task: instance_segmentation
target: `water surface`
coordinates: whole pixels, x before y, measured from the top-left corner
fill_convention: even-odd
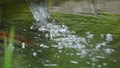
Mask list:
[[[112,68],[114,67],[119,68],[120,66],[119,64],[120,60],[120,54],[119,47],[120,43],[119,42],[120,32],[119,28],[120,28],[119,22],[120,24],[119,14],[107,14],[101,13],[98,18],[92,14],[85,15],[80,15],[68,14],[69,12],[65,14],[58,12],[59,13],[52,12],[52,8],[51,11],[51,18],[49,17],[49,13],[46,8],[45,4],[37,3],[26,4],[24,1],[19,3],[23,4],[16,7],[21,7],[24,11],[25,12],[18,10],[14,11],[12,7],[13,6],[18,4],[18,2],[14,2],[14,5],[10,4],[5,6],[6,7],[11,7],[12,10],[7,11],[5,11],[1,19],[3,20],[0,23],[0,31],[3,32],[8,32],[10,28],[10,26],[14,25],[16,29],[16,36],[21,38],[16,38],[16,41],[14,46],[13,59],[13,68]],[[1,40],[0,48],[0,65],[2,68],[4,61],[4,52],[3,41],[2,42]],[[56,7],[63,5],[64,7],[63,3],[67,3],[67,1],[61,1],[63,0],[56,2],[57,6]],[[22,8],[22,6],[23,5],[26,7]],[[0,37],[0,39],[2,40],[4,39]],[[73,9],[73,7],[70,8]],[[8,9],[3,9],[6,10]],[[9,14],[10,13],[11,13],[13,14]]]

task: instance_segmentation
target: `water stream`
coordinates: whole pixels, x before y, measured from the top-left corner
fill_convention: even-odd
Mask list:
[[[47,0],[45,0],[41,2],[40,1],[36,2],[32,1],[28,2],[30,8],[32,12],[38,26],[44,26],[48,24],[50,16],[48,9],[47,2]]]

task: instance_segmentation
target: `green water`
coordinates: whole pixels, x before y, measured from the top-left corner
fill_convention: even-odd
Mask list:
[[[75,55],[79,53],[79,50],[68,48],[59,49],[56,47],[51,46],[57,42],[51,41],[49,37],[47,38],[44,36],[49,32],[39,32],[37,28],[33,29],[30,29],[30,28],[33,24],[35,21],[33,18],[32,14],[23,0],[18,6],[18,2],[16,1],[13,6],[12,4],[12,3],[4,5],[4,11],[0,11],[0,31],[4,31],[6,32],[10,31],[10,27],[13,26],[15,26],[15,36],[17,36],[23,38],[27,40],[29,39],[32,40],[32,43],[29,42],[24,45],[26,46],[21,46],[25,44],[21,42],[22,41],[17,41],[17,39],[16,39],[14,47],[15,47],[13,54],[12,64],[12,68],[120,68],[120,64],[119,66],[120,60],[120,15],[118,14],[104,14],[102,13],[98,15],[100,16],[96,18],[93,14],[86,14],[76,15],[72,14],[52,13],[51,14],[52,19],[55,19],[57,23],[55,23],[61,25],[63,24],[67,26],[70,31],[76,31],[75,36],[87,38],[86,32],[89,32],[94,35],[94,38],[91,39],[88,45],[86,45],[88,49],[91,49],[90,55],[93,50],[89,46],[89,45],[93,45],[94,48],[98,42],[99,43],[100,43],[106,40],[100,36],[102,35],[105,37],[106,34],[111,34],[113,38],[113,41],[110,42],[106,45],[110,45],[107,47],[115,50],[115,51],[108,55],[109,54],[104,54],[104,52],[102,52],[102,50],[99,52],[95,52],[95,54],[91,56],[93,56],[93,57],[100,54],[100,55],[103,53],[103,57],[105,57],[105,59],[101,58],[98,58],[96,62],[91,61],[91,57],[87,56],[83,58],[80,57],[82,56],[77,55]],[[0,37],[0,46],[0,67],[3,68],[4,62],[4,49],[3,38]],[[47,45],[44,47],[41,44]],[[12,8],[15,6],[18,8]],[[38,37],[36,40],[35,37]],[[54,3],[57,4],[58,2]],[[60,1],[63,2],[63,0]],[[8,6],[11,5],[12,5],[12,6]],[[22,7],[25,6],[24,8]],[[39,35],[40,33],[40,37]]]
[[[54,44],[54,42],[50,41],[49,38],[45,38],[44,36],[44,32],[42,36],[40,36],[40,39],[42,39],[42,41],[38,41],[36,42],[40,42],[45,44],[50,47],[48,48],[40,47],[38,43],[38,45],[34,44],[26,44],[26,48],[22,48],[22,47],[19,43],[18,47],[17,45],[15,45],[15,49],[13,53],[13,68],[100,68],[98,67],[107,68],[114,68],[112,67],[119,68],[120,66],[119,64],[120,60],[120,50],[119,52],[120,45],[119,47],[120,43],[119,41],[120,35],[120,29],[119,31],[120,26],[120,22],[119,15],[113,14],[101,14],[99,18],[95,18],[95,17],[91,15],[85,16],[76,15],[68,14],[64,14],[52,13],[51,15],[53,19],[55,19],[58,23],[59,24],[63,24],[63,23],[68,27],[70,31],[75,31],[77,36],[87,37],[86,36],[85,32],[91,32],[93,35],[94,33],[95,38],[93,38],[89,44],[90,45],[94,45],[99,42],[104,41],[104,39],[102,39],[100,35],[103,34],[112,34],[113,38],[113,41],[108,44],[110,47],[111,48],[115,50],[116,51],[110,54],[111,55],[106,55],[106,58],[104,59],[99,59],[99,61],[95,62],[95,67],[93,62],[90,61],[89,57],[84,58],[80,58],[80,56],[76,55],[75,54],[79,51],[73,50],[75,49],[64,48],[61,53],[58,51],[61,51],[57,48],[52,47],[52,44]],[[15,29],[17,34],[21,33],[22,37],[30,37],[29,35],[35,34],[33,33],[38,31],[31,30],[28,28],[28,24],[31,24],[25,20],[22,16],[18,18],[16,17],[12,18],[14,19],[17,18],[18,20],[19,18],[24,19],[24,20],[23,21],[24,25],[22,25],[22,21],[18,26],[17,21],[16,24],[12,24],[16,26],[19,28],[19,26],[21,26],[20,29]],[[4,58],[3,53],[0,53],[0,63],[1,65],[3,61],[4,63],[3,56]],[[27,17],[32,22],[31,17],[29,17],[30,13],[24,13]],[[23,31],[21,29],[25,29],[29,31]],[[17,30],[21,30],[22,31],[17,31]],[[4,25],[6,25],[5,22]],[[39,34],[39,33],[40,32],[36,33]],[[12,20],[14,21],[16,20]],[[92,65],[93,63],[93,67]]]

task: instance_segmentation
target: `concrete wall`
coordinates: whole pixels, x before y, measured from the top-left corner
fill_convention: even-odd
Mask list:
[[[53,12],[68,13],[76,14],[83,13],[92,13],[93,12],[92,7],[93,9],[92,4],[90,1],[91,0],[84,0],[76,2],[73,0],[71,0],[63,3],[62,3],[58,6],[50,6],[50,11]],[[95,4],[95,6],[98,12],[101,12],[104,13],[102,12],[107,13],[115,13],[120,14],[120,0],[97,0]]]

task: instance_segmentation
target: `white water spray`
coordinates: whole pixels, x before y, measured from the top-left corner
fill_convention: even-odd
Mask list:
[[[51,23],[47,20],[50,18],[49,13],[47,6],[47,4],[44,0],[44,2],[30,2],[29,5],[30,8],[36,21],[35,25],[36,24],[37,24],[36,26],[39,31],[47,31],[50,33],[45,35],[46,37],[50,37],[51,42],[52,41],[54,41],[58,44],[53,44],[52,47],[58,48],[59,52],[61,53],[63,48],[66,48],[75,49],[77,53],[75,54],[81,57],[79,58],[84,58],[88,57],[90,61],[85,61],[87,62],[85,63],[90,64],[91,61],[91,63],[92,66],[96,65],[96,61],[97,63],[99,59],[106,59],[106,55],[108,55],[114,52],[115,50],[108,47],[111,47],[107,44],[113,40],[113,39],[111,34],[106,34],[106,38],[103,38],[106,40],[98,43],[90,44],[91,40],[94,39],[94,34],[89,33],[91,32],[86,32],[86,39],[85,37],[77,36],[76,35],[74,31],[69,31],[67,26],[63,25],[59,25],[55,24],[52,22]],[[47,45],[41,44],[40,47],[49,48]],[[72,63],[79,63],[76,61],[69,61]],[[98,65],[98,67],[103,67],[100,65]],[[33,28],[32,26],[31,29]],[[106,65],[108,64],[103,64]]]

